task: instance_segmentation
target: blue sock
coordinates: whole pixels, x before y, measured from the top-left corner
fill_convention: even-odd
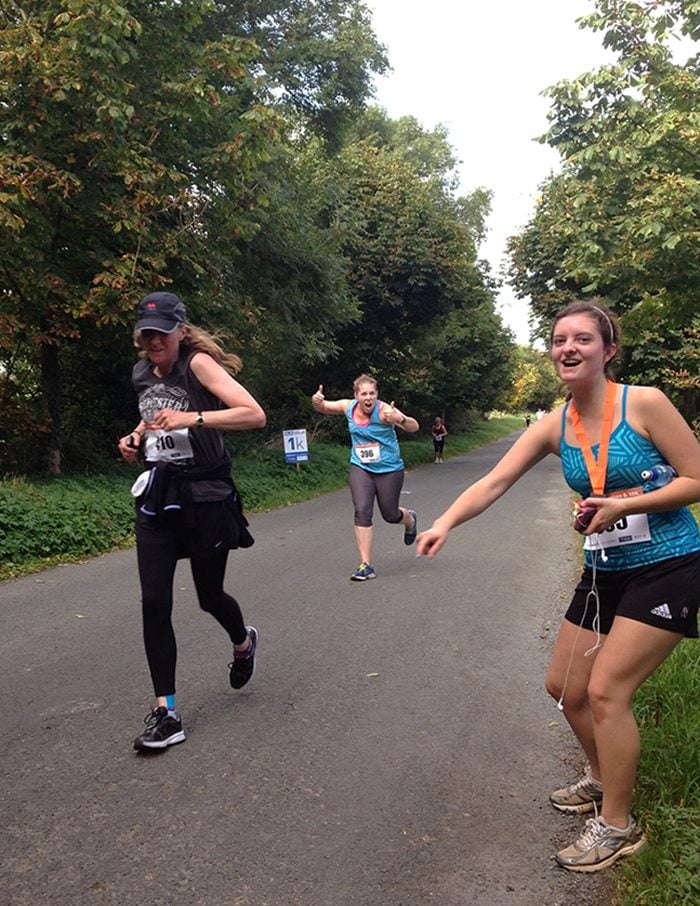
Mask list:
[[[175,710],[175,695],[166,695],[166,706],[168,710],[174,712]]]

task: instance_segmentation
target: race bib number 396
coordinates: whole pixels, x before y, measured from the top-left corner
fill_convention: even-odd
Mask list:
[[[356,457],[360,463],[376,463],[381,461],[381,453],[379,443],[356,444],[354,448]]]

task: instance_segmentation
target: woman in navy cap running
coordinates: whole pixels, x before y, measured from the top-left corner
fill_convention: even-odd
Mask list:
[[[253,676],[258,635],[254,627],[246,626],[237,601],[223,590],[228,550],[253,544],[231,474],[231,460],[222,440],[224,431],[263,428],[267,419],[261,406],[234,377],[243,365],[238,357],[225,351],[212,335],[186,322],[185,306],[177,294],[156,291],[140,301],[134,341],[143,356],[133,369],[132,379],[142,419],[132,432],[118,441],[122,458],[133,463],[141,452],[148,467],[131,489],[136,499],[136,531],[138,566],[141,586],[144,641],[157,704],[146,719],[146,730],[133,742],[136,750],[161,750],[185,739],[181,718],[175,706],[176,643],[171,618],[173,602],[173,580],[177,559],[189,558],[199,604],[217,620],[228,633],[234,650],[229,666],[231,687],[241,689]]]

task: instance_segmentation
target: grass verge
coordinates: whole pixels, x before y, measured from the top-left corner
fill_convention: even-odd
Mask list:
[[[0,481],[0,580],[17,577],[63,563],[78,562],[88,557],[133,544],[133,499],[128,490],[141,469],[136,466],[117,464],[105,475],[34,480],[19,478]],[[310,442],[310,460],[297,468],[284,463],[281,438],[278,447],[253,450],[234,460],[233,473],[247,512],[264,511],[306,500],[347,485],[348,445],[319,442]],[[471,450],[507,436],[522,427],[521,417],[499,415],[478,423],[462,434],[449,435],[444,454],[451,456]],[[410,469],[434,460],[431,438],[407,436],[401,444],[406,467]]]
[[[697,640],[684,640],[638,692],[633,706],[640,728],[642,750],[635,796],[635,813],[650,840],[650,845],[633,859],[624,861],[615,877],[614,906],[694,906],[700,902],[700,644]],[[700,506],[694,506],[694,515],[700,522]]]

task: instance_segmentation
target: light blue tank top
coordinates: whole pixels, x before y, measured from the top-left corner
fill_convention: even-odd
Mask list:
[[[700,531],[691,511],[685,507],[661,513],[648,513],[651,541],[606,548],[607,562],[598,557],[597,570],[621,570],[652,564],[665,559],[691,553],[700,550]],[[605,488],[605,493],[638,487],[642,484],[641,471],[656,465],[667,463],[653,443],[633,430],[626,420],[627,386],[623,384],[622,397],[622,419],[611,434]],[[560,450],[563,473],[567,484],[583,498],[592,496],[592,488],[581,449],[568,444],[565,439],[566,418],[569,402],[562,411]],[[591,551],[585,551],[586,566],[592,566]],[[591,447],[597,459],[599,445]]]
[[[377,401],[372,411],[369,422],[366,426],[358,426],[352,417],[358,401],[354,400],[347,408],[346,413],[351,443],[350,463],[372,473],[380,474],[402,470],[404,466],[394,426],[382,423],[379,417],[381,402]],[[377,454],[376,444],[378,444],[378,459],[375,458]]]

